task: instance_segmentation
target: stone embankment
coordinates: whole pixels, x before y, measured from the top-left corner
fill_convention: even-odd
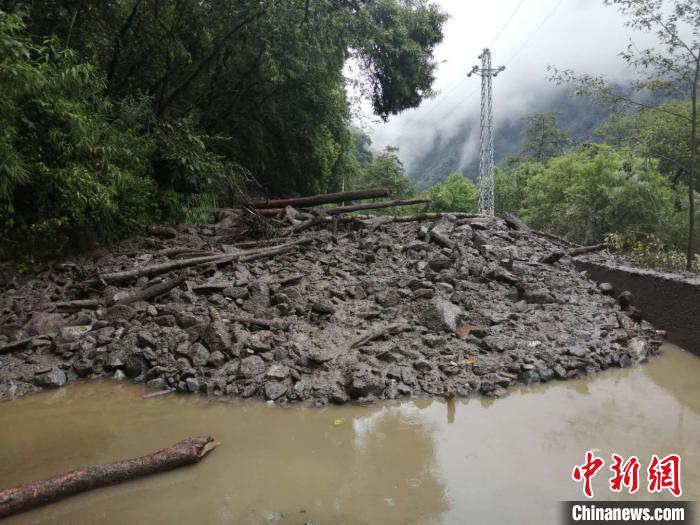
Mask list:
[[[0,299],[0,401],[46,388],[59,387],[78,378],[128,377],[158,389],[289,402],[311,400],[319,404],[419,396],[502,396],[510,386],[585,376],[610,367],[627,367],[644,360],[658,348],[652,329],[633,320],[615,298],[576,269],[567,246],[525,228],[519,221],[463,215],[448,215],[430,220],[378,218],[369,220],[318,221],[289,229],[284,239],[236,243],[231,240],[231,219],[209,226],[154,229],[151,235],[95,251],[78,260],[57,263],[25,281],[7,283]]]

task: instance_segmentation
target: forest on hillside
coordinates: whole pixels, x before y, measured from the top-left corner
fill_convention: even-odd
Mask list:
[[[122,237],[153,223],[200,220],[216,207],[246,200],[247,195],[275,196],[336,189],[352,167],[350,162],[351,136],[348,128],[351,114],[342,67],[352,58],[361,68],[357,86],[381,118],[415,106],[431,93],[435,64],[432,51],[441,40],[445,13],[427,0],[37,0],[25,1],[1,0],[0,5],[0,236],[3,256],[25,251],[56,253]]]

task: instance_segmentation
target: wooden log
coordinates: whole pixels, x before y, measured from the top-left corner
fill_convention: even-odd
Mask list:
[[[75,312],[84,309],[96,309],[103,305],[103,301],[96,299],[85,299],[81,300],[75,300],[46,304],[47,308],[51,308],[63,312]]]
[[[318,195],[296,198],[268,200],[260,200],[253,203],[253,207],[262,209],[279,208],[285,208],[286,206],[299,207],[307,207],[347,201],[354,201],[373,198],[387,197],[390,193],[389,188],[373,188],[363,190],[342,192]]]
[[[264,319],[248,316],[235,315],[228,318],[232,321],[247,325],[251,325],[260,326],[271,329],[277,329],[284,330],[289,327],[289,323],[280,319]]]
[[[187,277],[183,275],[176,278],[167,280],[163,282],[141,289],[128,295],[112,301],[112,304],[128,305],[140,301],[147,301],[164,294],[184,283]]]
[[[20,339],[6,344],[0,347],[0,355],[7,354],[18,350],[22,350],[26,348],[35,339],[48,336],[43,336],[36,336]]]
[[[102,283],[109,284],[117,284],[140,278],[144,276],[150,276],[190,267],[208,264],[223,264],[228,262],[237,261],[243,262],[278,254],[285,253],[294,249],[301,245],[308,243],[311,239],[300,239],[277,246],[233,254],[223,254],[173,261],[122,271],[103,274],[84,283],[88,286],[97,286]]]
[[[432,201],[428,199],[412,199],[408,200],[396,200],[373,203],[354,205],[326,208],[321,208],[314,210],[327,215],[336,215],[365,210],[380,209],[421,204],[430,204]]]
[[[107,464],[95,465],[52,477],[43,481],[31,483],[22,486],[0,490],[0,519],[36,508],[76,494],[150,475],[156,474],[197,463],[220,444],[209,437],[197,437],[186,439],[170,447],[146,456]]]
[[[567,252],[561,251],[555,251],[541,258],[539,262],[546,264],[554,264],[567,255],[571,257],[574,257],[603,250],[607,248],[607,244],[606,243],[589,246],[584,246],[571,249]]]

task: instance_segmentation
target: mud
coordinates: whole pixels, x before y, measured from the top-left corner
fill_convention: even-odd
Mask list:
[[[7,282],[0,301],[0,401],[43,389],[60,387],[78,378],[128,377],[154,388],[229,397],[255,397],[283,403],[312,400],[319,405],[398,398],[408,396],[466,397],[477,394],[500,397],[511,387],[586,376],[610,367],[628,367],[646,360],[658,348],[651,325],[635,323],[610,294],[576,270],[570,257],[560,255],[564,247],[551,239],[524,229],[517,223],[483,217],[446,216],[437,221],[395,222],[385,218],[341,223],[334,236],[327,228],[303,233],[311,242],[293,253],[242,263],[200,265],[116,286],[99,286],[99,275],[204,253],[234,253],[250,245],[232,243],[231,231],[222,226],[181,227],[166,236],[136,238],[73,261],[60,261],[25,282]],[[133,292],[181,276],[181,286],[155,299],[125,305],[113,304]],[[71,313],[60,312],[57,303],[79,299],[100,303]]]
[[[418,399],[319,410],[300,405],[288,409],[257,402],[211,402],[204,397],[173,394],[145,401],[141,396],[153,390],[128,382],[86,381],[0,405],[0,488],[34,480],[94,463],[138,456],[172,444],[189,435],[212,434],[223,444],[198,466],[87,493],[2,522],[7,525],[90,524],[115,525],[124,523],[289,525],[368,524],[558,524],[559,501],[584,500],[580,486],[571,480],[571,470],[590,448],[609,462],[611,453],[638,456],[643,464],[641,478],[651,454],[679,453],[683,459],[682,484],[684,501],[700,500],[700,358],[668,345],[663,356],[643,366],[606,371],[583,379],[516,387],[501,399],[438,400]],[[594,479],[595,501],[651,501],[675,499],[668,493],[648,494],[644,480],[637,494],[613,494],[608,487],[608,465]]]

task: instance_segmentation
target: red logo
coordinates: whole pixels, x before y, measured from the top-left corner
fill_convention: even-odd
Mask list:
[[[660,492],[666,489],[676,497],[680,497],[682,493],[681,482],[681,457],[676,454],[669,454],[661,460],[657,455],[653,455],[647,469],[648,489],[649,493]],[[610,469],[614,475],[609,479],[610,491],[620,493],[625,487],[630,494],[638,492],[640,484],[639,475],[641,466],[639,460],[635,455],[626,460],[620,455],[613,453]],[[575,466],[572,473],[572,479],[576,482],[583,483],[583,494],[589,498],[593,498],[592,480],[605,464],[603,459],[594,455],[593,451],[587,451],[584,464]]]
[[[675,497],[680,497],[682,493],[680,478],[681,457],[676,454],[670,454],[661,460],[654,454],[648,468],[648,492],[660,492],[664,489],[668,489]]]

